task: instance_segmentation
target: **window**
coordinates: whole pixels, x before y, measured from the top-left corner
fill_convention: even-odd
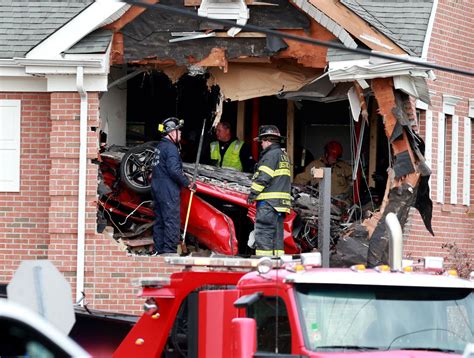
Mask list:
[[[0,353],[5,356],[39,357],[43,358],[66,357],[70,355],[61,348],[61,347],[47,337],[42,333],[24,323],[11,318],[3,317],[0,320],[0,334],[1,338],[0,347]]]
[[[257,351],[265,352],[286,353],[291,353],[291,330],[288,317],[288,313],[284,302],[281,298],[265,296],[248,308],[247,316],[256,320],[257,332]]]
[[[0,163],[2,163],[2,169],[0,172],[0,192],[20,192],[20,129],[21,107],[21,101],[17,100],[0,100]]]

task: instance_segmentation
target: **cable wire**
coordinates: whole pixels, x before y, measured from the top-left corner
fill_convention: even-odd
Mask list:
[[[143,2],[132,0],[122,0],[124,3],[145,8],[158,10],[200,20],[207,20],[212,23],[216,24],[220,24],[231,27],[235,27],[252,32],[257,32],[273,36],[284,39],[288,39],[323,47],[336,49],[351,53],[360,54],[414,65],[418,67],[427,68],[467,76],[474,77],[474,71],[470,71],[462,69],[439,65],[429,62],[425,62],[421,59],[417,60],[407,58],[403,55],[393,55],[360,48],[348,48],[341,44],[333,42],[319,40],[300,36],[269,29],[254,25],[247,24],[241,25],[229,20],[218,19],[201,16],[194,12],[189,11],[158,3],[154,4],[148,4]]]

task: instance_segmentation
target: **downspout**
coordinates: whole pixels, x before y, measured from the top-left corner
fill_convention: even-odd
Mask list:
[[[76,281],[76,301],[83,305],[82,294],[84,287],[84,273],[85,251],[85,221],[86,187],[87,141],[88,98],[87,93],[84,88],[84,71],[83,66],[78,66],[77,71],[76,80],[77,90],[80,96],[80,140],[79,163],[78,203],[78,215],[77,222],[78,226],[77,233],[77,258]]]

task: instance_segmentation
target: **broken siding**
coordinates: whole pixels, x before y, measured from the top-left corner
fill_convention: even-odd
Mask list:
[[[0,58],[5,58],[22,57],[34,47],[64,25],[93,2],[89,0],[49,1],[16,1],[0,0]]]
[[[256,57],[273,55],[275,51],[267,49],[267,38],[209,38],[169,43],[169,39],[177,39],[171,32],[189,32],[203,30],[222,30],[222,25],[212,25],[211,23],[159,11],[148,10],[142,14],[122,29],[124,40],[124,56],[126,61],[138,61],[146,58],[173,59],[179,64],[187,64],[190,56],[197,61],[207,57],[212,49],[217,47],[226,49],[227,58],[236,58],[242,56],[249,56]],[[250,8],[250,16],[248,24],[275,29],[309,29],[310,23],[309,19],[285,0],[271,0],[279,6],[258,6]],[[183,2],[179,0],[166,0],[159,3],[185,9]]]

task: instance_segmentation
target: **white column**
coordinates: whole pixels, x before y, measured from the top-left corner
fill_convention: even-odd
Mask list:
[[[472,142],[472,119],[468,117],[464,117],[464,144],[463,167],[463,196],[462,201],[463,205],[470,206],[470,192],[471,188],[470,183],[471,177],[471,162],[472,158],[471,154]]]
[[[439,111],[438,116],[438,131],[437,164],[437,173],[436,177],[437,187],[437,202],[444,203],[444,166],[445,158],[444,160],[445,150],[445,114]]]
[[[455,114],[452,118],[452,135],[451,158],[451,179],[450,204],[457,204],[458,200],[457,201],[458,189],[458,158],[459,128],[459,118]]]

